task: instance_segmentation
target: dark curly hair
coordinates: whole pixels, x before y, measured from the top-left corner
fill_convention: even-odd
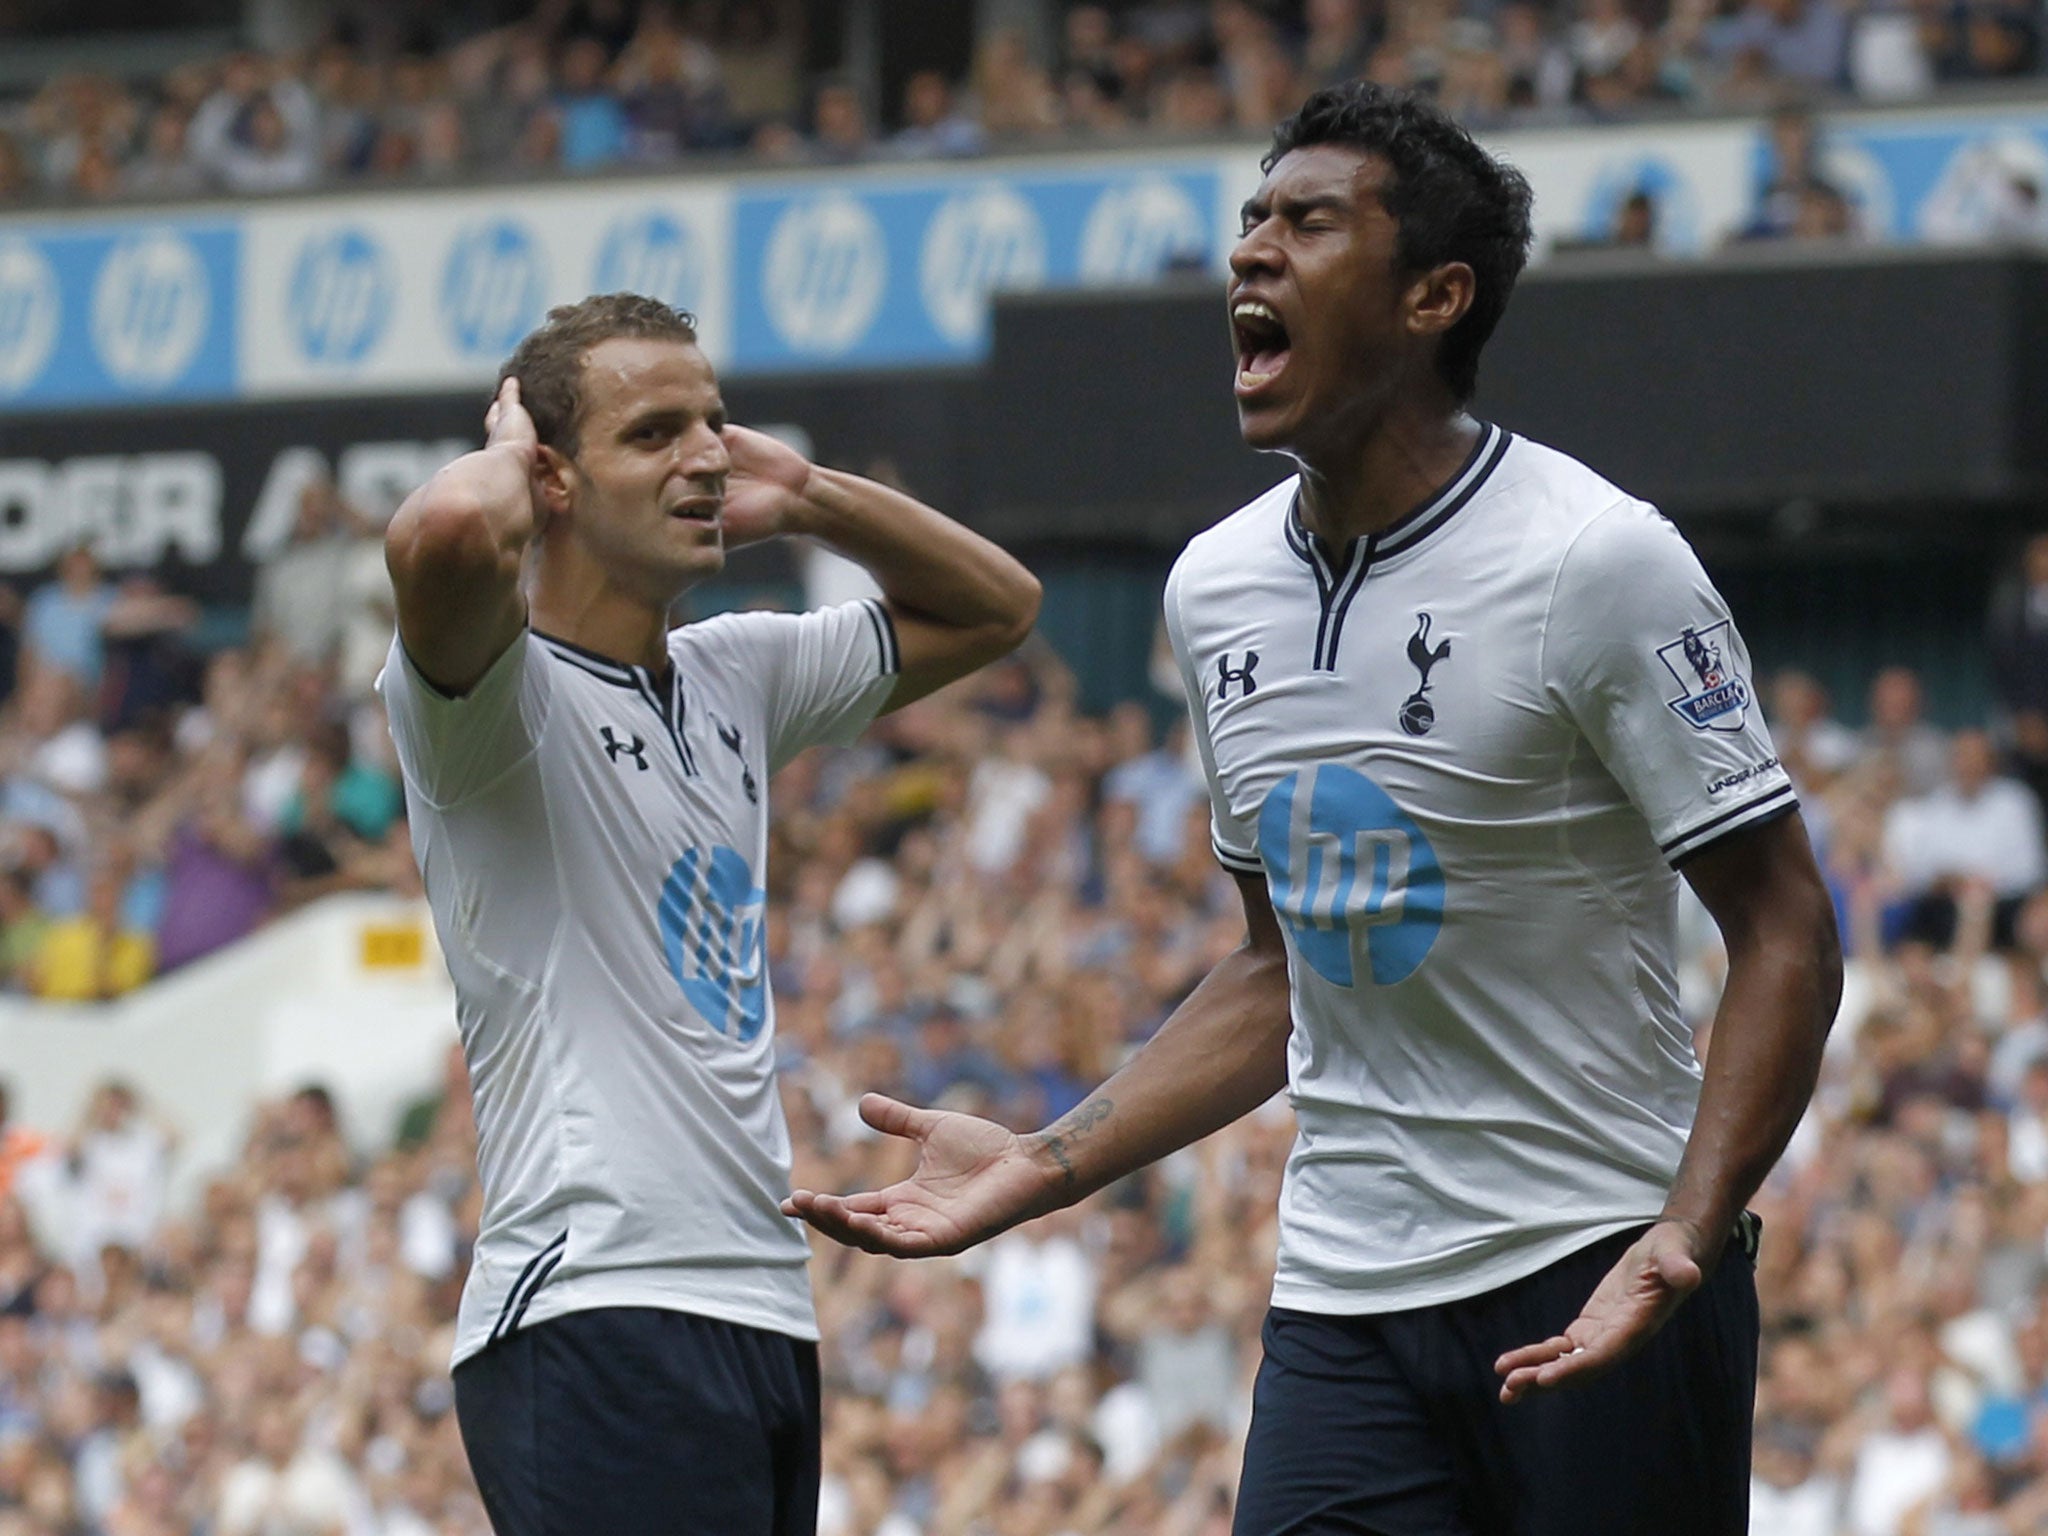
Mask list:
[[[1469,310],[1441,339],[1436,359],[1439,373],[1461,404],[1475,391],[1480,354],[1503,314],[1531,246],[1531,189],[1521,173],[1493,158],[1438,106],[1411,93],[1355,81],[1317,91],[1276,130],[1272,147],[1261,163],[1265,172],[1294,149],[1329,143],[1351,147],[1385,159],[1393,172],[1381,198],[1398,227],[1397,258],[1403,270],[1420,274],[1451,261],[1467,264],[1475,275],[1475,291]]]
[[[551,309],[543,323],[526,336],[501,368],[499,378],[518,377],[522,402],[533,419],[539,442],[573,457],[578,448],[581,423],[583,366],[589,352],[604,341],[619,338],[668,340],[693,345],[697,343],[696,317],[654,298],[630,293],[596,295]]]

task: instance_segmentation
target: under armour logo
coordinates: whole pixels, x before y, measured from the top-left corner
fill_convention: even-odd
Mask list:
[[[718,720],[716,727],[719,738],[741,761],[742,783],[744,792],[750,803],[758,803],[758,785],[749,765],[745,761],[741,731],[737,728]]]
[[[645,771],[650,767],[645,755],[646,744],[643,737],[634,735],[629,742],[621,741],[615,734],[613,728],[607,725],[601,728],[601,736],[607,757],[615,766],[622,754],[630,755],[639,770]]]
[[[1241,697],[1248,697],[1256,691],[1254,673],[1260,658],[1256,651],[1246,650],[1242,667],[1233,668],[1230,663],[1230,653],[1226,652],[1219,657],[1218,666],[1219,679],[1217,697],[1219,702],[1228,702],[1233,684],[1241,684]]]

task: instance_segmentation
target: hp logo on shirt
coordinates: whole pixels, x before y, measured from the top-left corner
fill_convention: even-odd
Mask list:
[[[741,1042],[751,1041],[763,1028],[767,1011],[764,916],[765,891],[755,884],[745,859],[730,847],[716,846],[708,850],[692,849],[674,864],[659,896],[658,921],[668,965],[691,1005],[722,1034],[735,1034]]]
[[[1275,910],[1292,932],[1297,950],[1319,976],[1341,987],[1357,986],[1361,950],[1373,984],[1396,985],[1414,973],[1436,941],[1444,911],[1444,880],[1437,858],[1422,831],[1376,783],[1348,767],[1325,763],[1290,774],[1269,792],[1259,813],[1259,850],[1268,869]]]

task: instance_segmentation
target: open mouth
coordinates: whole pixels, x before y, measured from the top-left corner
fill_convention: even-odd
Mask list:
[[[717,524],[722,510],[722,500],[715,498],[699,498],[676,503],[667,510],[671,518],[708,524]]]
[[[1291,354],[1291,343],[1285,323],[1268,303],[1254,299],[1241,299],[1232,306],[1231,317],[1238,355],[1237,391],[1241,396],[1264,387],[1284,369]]]

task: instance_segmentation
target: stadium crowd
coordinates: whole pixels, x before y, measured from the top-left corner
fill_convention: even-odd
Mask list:
[[[1813,679],[1780,670],[1762,691],[1838,900],[1853,962],[1814,1107],[1756,1205],[1766,1224],[1758,1273],[1765,1315],[1753,1527],[1758,1536],[2025,1536],[2048,1527],[2048,868],[2039,795],[2048,784],[2048,535],[1991,614],[1999,734],[1930,726],[1914,674],[1894,667],[1871,680],[1867,728],[1841,725]],[[484,1529],[454,1426],[446,1368],[465,1255],[479,1216],[465,1078],[453,1052],[444,1084],[391,1127],[349,1127],[317,1086],[257,1109],[243,1155],[187,1210],[166,1202],[176,1138],[130,1085],[107,1083],[74,1128],[0,1124],[0,1536],[480,1536]],[[903,1148],[866,1132],[853,1104],[870,1087],[1034,1127],[1076,1104],[1240,935],[1235,892],[1209,854],[1204,793],[1175,727],[1160,740],[1142,703],[1085,716],[1071,675],[1045,647],[885,720],[855,747],[805,756],[775,781],[768,938],[797,1182],[817,1188],[871,1187],[903,1174]],[[962,1259],[900,1264],[819,1243],[815,1268],[828,1392],[823,1536],[1224,1536],[1273,1260],[1276,1197],[1292,1123],[1278,1102],[1196,1148]],[[363,668],[390,623],[358,569],[375,542],[321,484],[307,489],[298,537],[265,572],[251,642],[190,668],[184,607],[140,585],[109,586],[80,551],[20,610],[20,683],[0,725],[7,852],[0,940],[15,985],[59,996],[102,997],[244,931],[281,904],[336,885],[411,881],[388,757]],[[1712,925],[1686,904],[1684,996],[1705,1052],[1717,983]]]
[[[300,48],[184,64],[154,79],[65,73],[23,99],[0,103],[0,203],[279,192],[341,182],[416,181],[670,165],[695,154],[744,154],[772,164],[969,155],[1038,141],[1083,142],[1141,134],[1265,133],[1314,87],[1357,76],[1431,92],[1472,124],[1704,108],[1772,109],[1790,96],[1896,101],[1921,96],[1945,82],[2033,75],[2041,65],[2039,8],[2028,0],[1153,0],[1139,5],[1064,4],[1041,47],[1019,29],[993,33],[955,67],[913,73],[892,102],[869,101],[851,79],[810,70],[802,7],[791,0],[540,0],[521,20],[461,28],[485,8],[414,8],[415,26],[380,25],[376,6]]]

